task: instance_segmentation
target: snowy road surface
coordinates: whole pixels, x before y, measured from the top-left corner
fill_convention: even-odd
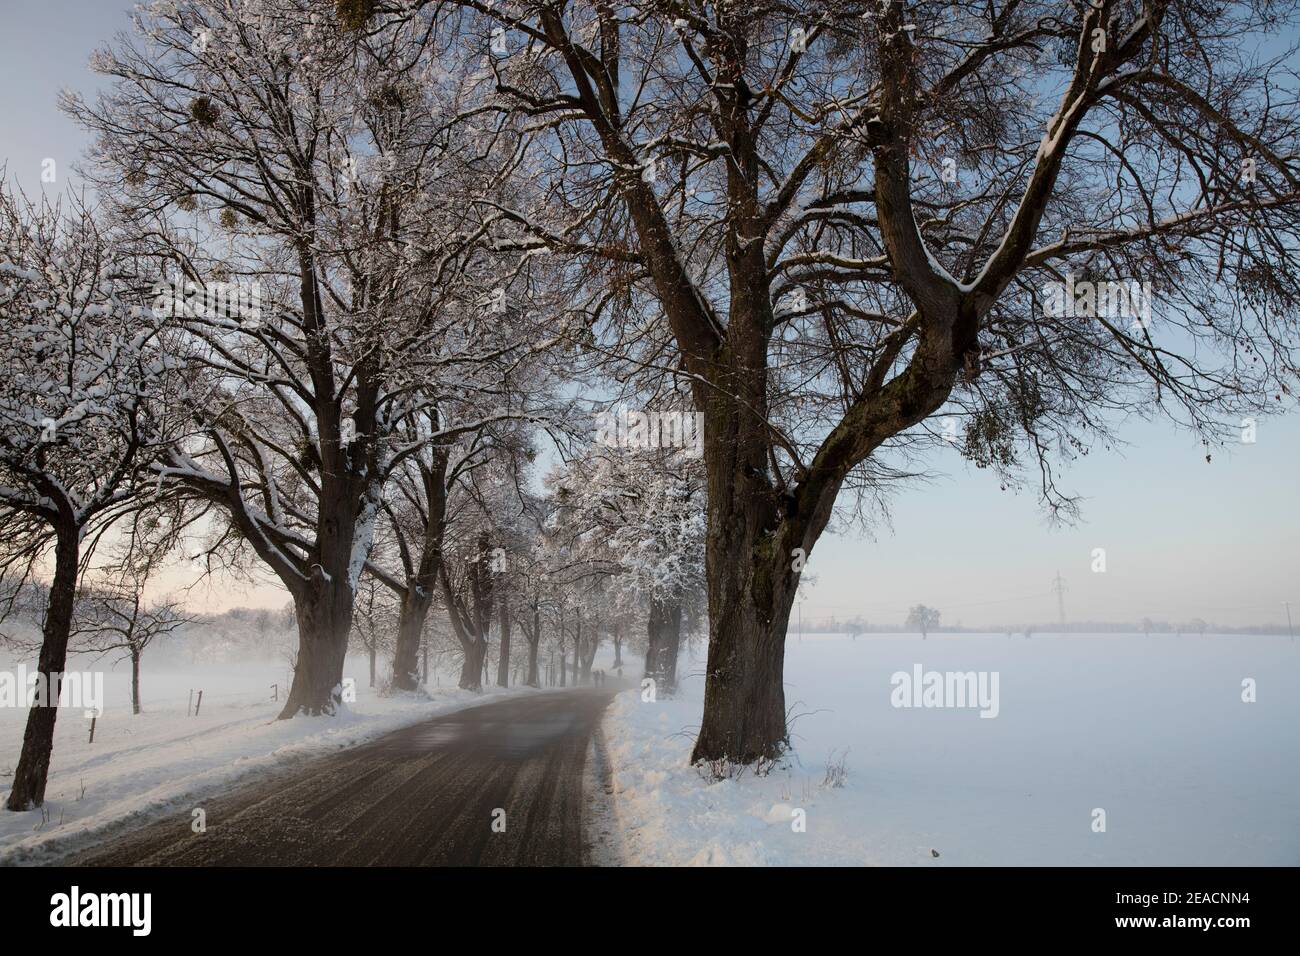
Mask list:
[[[589,745],[612,692],[578,690],[515,698],[468,709],[399,730],[376,741],[306,764],[292,772],[240,789],[130,833],[64,863],[76,865],[577,865],[585,862],[583,830],[583,771]],[[194,833],[195,809],[204,810],[206,832]]]

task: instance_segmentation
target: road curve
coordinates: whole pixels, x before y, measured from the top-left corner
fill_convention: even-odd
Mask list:
[[[584,774],[587,751],[612,692],[572,690],[533,694],[477,706],[399,730],[370,743],[310,762],[287,773],[200,803],[206,812],[206,833],[193,834],[188,811],[138,829],[62,863],[77,866],[252,866],[581,865],[587,862],[583,834]]]

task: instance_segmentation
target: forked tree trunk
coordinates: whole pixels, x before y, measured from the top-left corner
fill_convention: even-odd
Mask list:
[[[462,645],[463,649],[462,667],[458,686],[463,690],[481,691],[484,666],[488,648],[487,640],[476,639]]]
[[[766,461],[764,348],[738,334],[730,348],[739,353],[732,369],[720,371],[712,393],[696,392],[705,409],[704,447],[709,501],[706,552],[709,640],[703,719],[691,761],[747,764],[779,758],[788,745],[783,679],[785,640],[801,570],[830,519],[842,481],[834,461],[812,464],[797,493],[785,497],[770,486]],[[865,421],[880,442],[921,420],[943,404],[953,384],[944,347],[936,346],[921,368]],[[709,395],[737,395],[746,398],[748,407],[739,407],[729,399],[710,400]],[[955,353],[965,355],[965,343]]]
[[[507,595],[502,594],[499,604],[499,618],[500,638],[497,677],[497,686],[507,687],[510,663],[511,639],[511,621],[509,612]]]
[[[77,584],[79,557],[79,536],[77,527],[70,522],[56,530],[55,570],[42,632],[42,644],[37,667],[47,690],[47,698],[29,709],[22,747],[6,806],[9,810],[24,811],[43,805],[53,743],[58,701],[67,654]]]
[[[342,575],[328,576],[317,572],[294,603],[299,632],[299,649],[290,690],[279,719],[290,719],[300,713],[308,715],[330,715],[336,712],[340,700],[345,656],[351,623],[354,595],[346,577]]]
[[[709,508],[706,544],[709,638],[703,718],[691,761],[747,763],[778,758],[788,745],[783,679],[785,637],[798,579],[788,541],[781,533],[780,503],[766,482],[765,433],[752,412],[740,413],[730,402],[713,402],[706,411],[705,448]],[[762,403],[762,345],[749,358],[750,373],[736,372],[727,382],[728,390]],[[828,517],[833,496],[819,508],[818,523],[800,542],[806,550],[816,540]]]
[[[447,565],[443,563],[438,567],[439,579],[451,623],[462,648],[462,666],[458,686],[462,689],[480,691],[484,682],[488,651],[488,637],[492,616],[493,591],[491,574],[486,563],[489,541],[485,532],[478,538],[478,555],[467,565],[465,583],[469,597],[464,597],[453,588]]]
[[[436,446],[428,469],[421,472],[428,507],[417,566],[402,595],[393,661],[393,687],[402,690],[417,690],[416,669],[417,648],[421,647],[424,628],[432,604],[434,589],[438,586],[446,519],[446,484],[448,453],[446,446]],[[427,682],[427,655],[426,651],[425,679]]]
[[[400,604],[398,627],[394,650],[392,683],[395,690],[416,690],[419,682],[417,657],[422,644],[422,635],[432,602],[432,593],[417,586],[410,586]]]

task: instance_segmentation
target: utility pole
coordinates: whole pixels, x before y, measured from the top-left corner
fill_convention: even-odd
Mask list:
[[[1058,572],[1053,582],[1058,599],[1058,603],[1059,621],[1063,631],[1066,624],[1064,600],[1065,582],[1058,569]]]
[[[1290,608],[1290,601],[1284,602],[1284,606],[1286,609],[1288,624],[1288,630],[1290,635],[1290,639],[1293,643],[1295,641],[1292,623]]]

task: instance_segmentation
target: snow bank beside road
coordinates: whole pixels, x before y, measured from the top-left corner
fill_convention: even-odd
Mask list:
[[[184,670],[150,670],[147,658],[142,683],[145,713],[130,714],[127,675],[119,668],[106,674],[106,712],[97,721],[94,744],[88,742],[89,723],[78,710],[65,710],[59,717],[44,810],[15,813],[0,809],[0,864],[56,862],[61,855],[91,846],[129,827],[171,812],[187,815],[205,798],[299,760],[353,746],[413,723],[515,693],[536,693],[526,689],[477,694],[450,688],[432,688],[428,697],[412,694],[381,697],[367,686],[365,660],[350,661],[347,673],[357,680],[357,700],[338,716],[276,720],[286,688],[283,664],[198,665]],[[0,708],[0,791],[5,793],[19,754],[27,712],[26,708]],[[205,691],[199,717],[186,717],[190,688]],[[271,684],[279,681],[279,704],[271,699]]]
[[[794,715],[794,758],[770,774],[711,782],[686,765],[702,709],[702,661],[682,661],[687,677],[676,700],[642,703],[639,691],[620,694],[607,713],[605,729],[624,859],[646,865],[1294,865],[1300,861],[1300,676],[1300,646],[1277,636],[1040,635],[1032,638],[968,635],[871,635],[852,640],[842,635],[791,636],[786,655],[786,704]],[[1000,673],[998,717],[984,720],[976,708],[905,708],[891,706],[891,677],[918,664],[926,670]],[[827,772],[846,752],[847,779],[842,789],[826,784]],[[1242,680],[1256,681],[1257,702],[1242,701]],[[1093,832],[1094,809],[1106,812],[1106,832]],[[796,832],[797,811],[803,811],[804,832]]]

